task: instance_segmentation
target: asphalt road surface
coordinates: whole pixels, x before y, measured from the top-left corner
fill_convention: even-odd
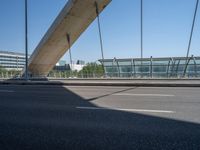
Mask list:
[[[166,87],[106,87],[50,86],[30,86],[26,85],[16,86],[0,85],[0,150],[21,150],[25,149],[46,150],[65,150],[78,149],[82,150],[99,149],[140,150],[196,150],[200,149],[200,88]]]

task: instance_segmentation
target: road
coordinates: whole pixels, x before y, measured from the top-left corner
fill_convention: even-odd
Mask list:
[[[153,150],[169,150],[174,149],[187,150],[191,149],[193,150],[200,149],[200,88],[168,87],[114,87],[80,86],[22,85],[0,85],[0,150],[13,149],[17,150],[30,149],[54,149],[58,150],[69,149],[114,149]]]

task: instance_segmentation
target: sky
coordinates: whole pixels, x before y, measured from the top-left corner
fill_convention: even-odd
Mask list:
[[[196,0],[143,0],[144,4],[144,14],[143,18],[144,24],[143,31],[144,29],[144,57],[163,57],[186,56],[187,49],[192,22]],[[101,22],[104,52],[105,58],[135,58],[140,57],[140,0],[112,0],[109,6],[101,13],[100,18]],[[24,0],[0,0],[0,50],[19,52],[24,52]],[[61,10],[67,2],[67,0],[28,0],[28,31],[29,53],[31,54],[42,38]],[[97,20],[95,20],[81,36],[72,47],[72,57],[73,61],[79,60],[83,60],[87,62],[97,61],[101,56],[98,32]],[[200,56],[200,5],[197,14],[197,18],[194,30],[194,34],[190,51],[190,55]],[[69,63],[69,56],[68,52],[61,58]]]

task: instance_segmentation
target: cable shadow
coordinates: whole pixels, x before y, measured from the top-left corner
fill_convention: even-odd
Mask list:
[[[133,87],[135,88],[130,88],[122,90],[121,90],[107,94],[106,94],[92,98],[86,100],[91,101],[92,101],[97,99],[106,97],[111,96],[111,95],[120,93],[129,91],[137,88],[138,87]]]
[[[0,86],[0,90],[9,91],[11,92],[7,93],[0,92],[0,150],[9,150],[13,149],[18,150],[29,149],[46,150],[82,149],[80,150],[101,149],[120,149],[128,150],[132,149],[137,150],[167,150],[171,149],[182,150],[195,150],[200,149],[200,124],[177,120],[170,119],[135,113],[113,110],[85,110],[77,109],[76,106],[95,107],[95,105],[84,99],[72,91],[61,86],[35,86]]]

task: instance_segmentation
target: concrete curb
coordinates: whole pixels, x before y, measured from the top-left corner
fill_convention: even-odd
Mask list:
[[[130,82],[86,82],[70,82],[52,81],[0,81],[0,85],[50,85],[71,86],[133,86],[150,87],[200,87],[200,83],[176,83],[170,82],[166,83],[162,82],[154,83],[148,83]]]

